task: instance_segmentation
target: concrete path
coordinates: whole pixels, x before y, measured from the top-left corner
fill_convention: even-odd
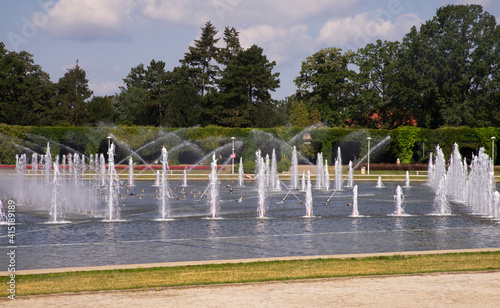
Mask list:
[[[157,306],[162,307],[497,307],[500,302],[500,271],[481,271],[474,272],[355,277],[299,280],[279,282],[251,283],[203,286],[175,287],[131,290],[73,293],[32,296],[17,296],[15,301],[0,298],[0,306],[17,307],[149,307]],[[272,260],[310,259],[315,258],[358,258],[378,256],[405,255],[491,251],[499,251],[500,248],[407,252],[347,255],[274,258],[260,259],[204,261],[198,262],[180,262],[92,267],[16,271],[16,275],[58,272],[128,268],[224,263],[250,262]]]
[[[0,300],[0,306],[19,307],[168,307],[420,307],[497,307],[500,302],[500,271],[492,272],[458,273],[393,276],[378,276],[289,281],[285,282],[254,283],[173,288],[161,288],[150,290],[119,291],[35,296],[20,298],[14,301]]]

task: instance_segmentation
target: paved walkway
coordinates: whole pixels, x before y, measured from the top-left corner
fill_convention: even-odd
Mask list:
[[[299,280],[276,282],[158,288],[150,289],[74,293],[32,296],[17,296],[15,302],[4,298],[0,299],[0,306],[19,307],[148,307],[156,306],[167,307],[337,307],[483,307],[497,307],[500,302],[500,271],[482,271],[478,272],[443,273],[407,275],[375,276]],[[258,259],[157,263],[151,264],[69,268],[17,271],[16,275],[70,271],[101,270],[109,269],[203,264],[249,262],[259,261],[322,258],[358,258],[378,256],[405,255],[491,251],[500,251],[500,248],[482,249],[451,250],[345,255],[275,258]]]
[[[458,273],[393,276],[376,276],[276,282],[184,287],[180,288],[162,288],[151,290],[118,291],[32,296],[7,302],[8,307],[159,307],[420,307],[497,307],[500,302],[500,271],[492,272]],[[0,300],[0,306],[4,306],[7,300]]]

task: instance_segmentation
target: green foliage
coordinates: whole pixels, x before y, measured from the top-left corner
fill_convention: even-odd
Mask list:
[[[292,106],[290,112],[290,123],[291,123],[293,127],[302,128],[304,128],[310,125],[311,125],[311,120],[308,112],[305,105],[301,100],[300,102],[296,102],[292,103]]]
[[[420,128],[408,126],[401,126],[392,132],[392,137],[396,145],[397,150],[401,163],[407,164],[412,162],[413,152],[413,148],[415,144],[419,139],[418,137]]]

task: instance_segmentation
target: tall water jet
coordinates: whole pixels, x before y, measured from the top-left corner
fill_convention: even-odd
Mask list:
[[[131,187],[134,186],[134,174],[133,159],[131,155],[129,158],[129,175],[128,173],[129,179],[129,184],[127,184]]]
[[[66,177],[66,155],[63,155],[62,158],[62,178],[65,179]]]
[[[50,222],[55,223],[60,222],[61,215],[60,206],[59,186],[60,186],[59,178],[60,174],[59,169],[59,157],[55,157],[57,158],[53,164],[52,191],[51,199],[50,216]]]
[[[45,178],[47,183],[50,183],[50,178],[52,166],[52,157],[50,151],[50,145],[51,144],[47,143],[47,148],[44,163],[45,174]]]
[[[33,153],[32,156],[32,172],[35,178],[36,179],[38,171],[38,155],[37,153]]]
[[[353,189],[353,205],[352,203],[353,208],[351,216],[356,217],[360,216],[359,215],[358,204],[358,187],[356,184]]]
[[[353,170],[352,161],[349,161],[348,170],[348,182],[347,187],[353,187],[354,183],[353,176]]]
[[[433,205],[434,209],[434,214],[441,215],[447,215],[451,214],[451,211],[449,203],[447,197],[447,177],[446,175],[442,177],[436,192]]]
[[[323,158],[323,154],[321,153],[317,153],[317,163],[316,182],[316,188],[318,189],[322,189],[323,187],[324,175]]]
[[[329,191],[330,187],[330,177],[328,169],[328,164],[327,160],[325,160],[324,171],[324,189],[325,191]]]
[[[3,207],[3,203],[1,199],[0,201],[0,224],[4,224],[8,222],[8,218],[6,213],[7,213]]]
[[[305,203],[306,213],[305,217],[312,217],[313,215],[313,207],[312,188],[310,176],[310,171],[308,171],[307,173],[307,177],[306,196],[305,195],[306,200]]]
[[[403,204],[404,202],[404,196],[402,190],[402,189],[398,184],[396,191],[396,195],[394,195],[394,200],[396,209],[395,210],[394,214],[398,216],[400,216],[404,214]]]
[[[276,152],[274,148],[273,148],[271,160],[271,177],[270,182],[271,180],[271,184],[276,190],[280,189],[279,184],[279,179],[277,169],[277,163]]]
[[[270,171],[271,173],[270,164],[270,159],[268,154],[266,154],[265,159],[265,171],[266,169],[265,175],[266,179],[265,180],[266,187],[270,187],[273,182],[271,182],[271,176]]]
[[[302,183],[301,185],[301,189],[302,191],[306,191],[307,186],[306,183],[306,176],[305,171],[303,171],[301,183]]]
[[[410,187],[410,182],[409,171],[406,171],[405,184],[404,188],[410,188],[411,186]]]
[[[294,145],[292,153],[291,166],[291,188],[294,189],[298,189],[298,160],[296,147]]]
[[[160,203],[160,207],[161,219],[164,220],[170,217],[170,208],[168,200],[169,200],[168,191],[167,179],[168,157],[168,153],[165,147],[162,147],[162,152],[161,156],[162,168],[160,186],[160,197],[159,201]]]
[[[340,147],[338,147],[337,156],[336,160],[335,161],[335,187],[336,191],[341,191],[342,189],[342,167],[341,154]]]
[[[447,188],[448,194],[456,200],[461,201],[465,201],[465,193],[464,195],[467,179],[467,166],[466,162],[462,162],[462,157],[459,151],[457,142],[455,143],[453,152],[450,158],[449,166],[447,172]],[[463,167],[465,163],[465,168]]]
[[[467,182],[467,194],[466,201],[471,207],[474,213],[486,216],[491,216],[492,212],[493,212],[492,197],[495,190],[495,183],[492,163],[491,160],[485,152],[484,148],[480,148],[478,155],[473,157],[470,168],[469,176]]]
[[[108,151],[108,211],[108,221],[119,220],[118,196],[119,190],[119,178],[115,168],[114,158],[115,150],[115,146],[112,142]]]
[[[101,186],[105,186],[106,184],[106,166],[104,154],[101,153],[100,158],[100,178]],[[71,162],[71,159],[69,159],[69,162]]]
[[[380,188],[384,187],[383,183],[382,182],[381,177],[379,174],[376,186],[376,188]]]
[[[240,161],[238,171],[238,179],[239,187],[242,187],[244,184],[244,175],[243,164],[242,157],[240,157]]]
[[[256,153],[256,161],[258,185],[258,206],[257,210],[259,218],[264,218],[266,213],[266,177],[265,179],[266,171],[266,166],[264,160],[261,156],[261,152],[259,149]]]
[[[184,168],[183,173],[183,182],[182,186],[185,187],[189,186],[187,184],[187,168]]]
[[[217,176],[217,161],[215,153],[214,153],[212,157],[211,170],[209,181],[210,196],[209,197],[210,215],[212,219],[218,218],[217,217],[219,209],[218,199],[219,195],[219,182]]]
[[[499,220],[500,218],[500,192],[496,191],[493,194],[493,205],[494,205],[493,209],[494,209],[493,213],[493,217],[497,220]]]
[[[160,185],[160,171],[157,170],[156,173],[156,179],[154,185],[154,186],[159,187]]]
[[[445,162],[444,155],[439,145],[437,145],[436,148],[436,154],[435,161],[432,165],[431,161],[428,163],[432,166],[430,168],[429,166],[428,183],[429,185],[434,188],[438,186],[441,179],[446,173]]]

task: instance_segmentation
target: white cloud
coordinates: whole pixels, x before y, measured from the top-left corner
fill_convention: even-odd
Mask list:
[[[394,21],[389,18],[385,18],[380,15],[380,10],[373,13],[366,12],[350,17],[328,21],[320,30],[317,42],[320,45],[325,45],[339,47],[356,50],[363,47],[368,43],[373,42],[379,39],[384,40],[401,40],[413,25],[419,25],[421,21],[417,14],[404,14],[396,17]]]
[[[451,3],[448,4],[464,5],[469,4],[478,4],[483,6],[483,8],[487,8],[491,3],[493,1],[489,0],[459,0],[455,1],[446,1]]]
[[[58,3],[50,8],[47,13],[48,16],[47,23],[40,27],[55,37],[70,38],[74,38],[84,40],[91,40],[103,38],[112,38],[121,37],[127,34],[130,30],[129,26],[132,21],[131,13],[132,11],[132,0],[109,0],[105,1],[97,0],[60,0]]]
[[[119,93],[120,91],[119,87],[124,85],[123,84],[122,82],[113,82],[93,83],[89,82],[89,88],[93,91],[93,95],[95,96],[99,96],[114,95],[115,93]]]
[[[208,21],[209,17],[207,13],[208,1],[200,0],[183,1],[181,0],[164,0],[160,1],[154,0],[144,0],[140,1],[136,1],[136,5],[140,8],[145,17],[177,24],[194,25],[201,25]]]
[[[255,44],[264,49],[265,53],[269,59],[281,63],[286,62],[292,59],[294,55],[303,53],[305,51],[310,52],[310,48],[312,47],[313,39],[307,34],[308,28],[306,25],[298,25],[290,27],[265,25],[259,25],[257,26],[242,30],[240,33],[240,39],[242,47],[247,48],[254,44]]]
[[[41,28],[55,37],[59,37],[83,40],[89,40],[130,37],[135,25],[140,25],[137,21],[158,21],[180,25],[199,26],[210,20],[219,28],[226,26],[233,26],[240,28],[256,24],[295,26],[308,20],[312,17],[324,16],[328,15],[333,16],[341,14],[362,0],[345,1],[341,0],[313,0],[309,1],[297,0],[277,0],[273,1],[263,0],[160,0],[60,0],[48,10],[48,21]],[[44,19],[35,13],[32,18]]]

